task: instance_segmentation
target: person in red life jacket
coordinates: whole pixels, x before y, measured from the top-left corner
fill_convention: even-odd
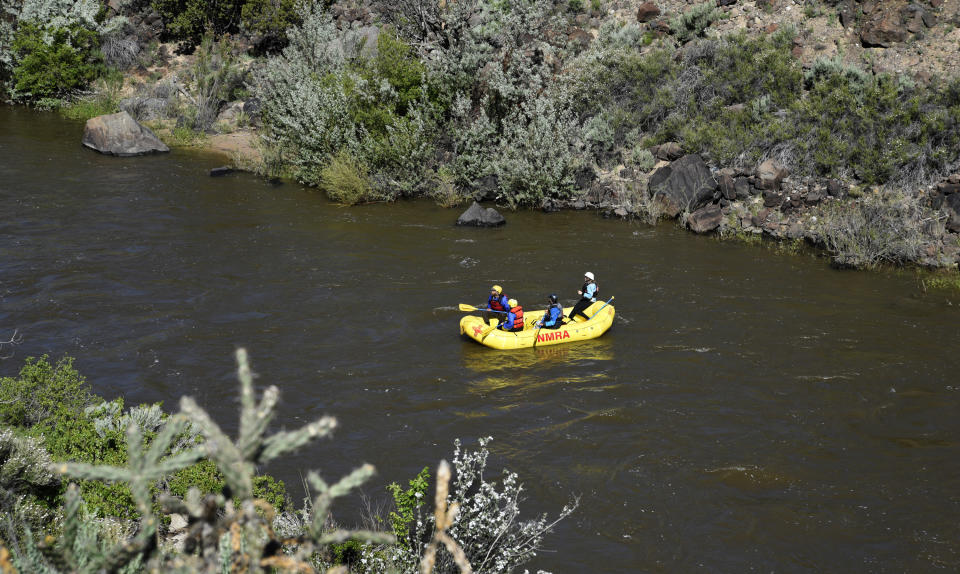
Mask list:
[[[496,318],[500,324],[505,320],[505,315],[509,309],[509,298],[503,294],[501,285],[493,285],[491,289],[491,293],[488,299],[487,309],[499,313],[485,313],[484,318],[487,322],[491,318]]]
[[[557,295],[552,294],[547,298],[550,305],[541,319],[537,323],[537,328],[553,329],[557,329],[561,327],[563,323],[563,308],[558,302]]]
[[[590,318],[583,311],[596,301],[596,298],[599,288],[595,280],[593,273],[589,271],[585,273],[583,287],[577,292],[580,297],[569,315],[570,321],[573,321],[577,315],[582,315],[586,321]]]
[[[505,322],[499,326],[500,329],[512,332],[522,331],[524,327],[523,310],[515,298],[508,301],[509,309]]]

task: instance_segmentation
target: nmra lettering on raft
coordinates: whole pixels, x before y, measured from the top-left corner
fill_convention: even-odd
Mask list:
[[[565,339],[570,338],[570,333],[565,330],[563,331],[551,332],[543,334],[539,334],[537,337],[537,342],[542,342],[554,340],[559,339]]]

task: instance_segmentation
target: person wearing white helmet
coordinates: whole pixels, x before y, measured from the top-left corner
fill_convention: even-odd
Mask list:
[[[596,298],[599,288],[595,280],[594,273],[587,271],[584,276],[584,283],[580,291],[578,291],[579,299],[572,310],[569,316],[571,322],[579,315],[583,316],[585,320],[590,318],[583,311],[596,301]]]

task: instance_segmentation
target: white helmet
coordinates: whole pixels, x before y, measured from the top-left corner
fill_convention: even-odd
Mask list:
[[[587,278],[591,280],[595,280],[594,275],[593,273],[588,271],[583,275]]]

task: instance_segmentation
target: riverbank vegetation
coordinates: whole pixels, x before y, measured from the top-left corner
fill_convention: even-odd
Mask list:
[[[180,400],[180,412],[170,415],[157,404],[125,408],[121,398],[107,402],[95,395],[68,357],[52,364],[46,357],[27,360],[18,377],[0,378],[0,565],[6,571],[33,572],[86,571],[136,572],[147,571],[204,572],[354,572],[359,573],[422,572],[510,572],[532,559],[552,526],[575,510],[576,500],[555,519],[519,520],[522,487],[516,474],[505,472],[500,482],[485,479],[489,437],[474,452],[455,443],[453,470],[444,462],[437,471],[435,513],[426,512],[430,475],[427,468],[411,481],[409,490],[390,484],[394,509],[386,516],[365,517],[369,527],[349,530],[337,527],[330,513],[331,504],[371,478],[375,469],[366,463],[332,485],[313,472],[307,474],[308,496],[301,508],[295,508],[282,482],[256,471],[262,464],[332,434],[338,422],[326,416],[296,430],[267,433],[279,395],[276,387],[268,387],[257,400],[246,352],[237,352],[242,407],[237,440],[232,440],[189,396]]]
[[[258,161],[244,160],[245,167],[270,176],[288,176],[326,191],[335,201],[350,204],[428,195],[449,206],[473,199],[494,200],[511,208],[591,205],[654,222],[663,214],[646,185],[660,158],[650,152],[662,144],[702,157],[713,170],[745,175],[767,159],[783,167],[796,187],[805,191],[835,180],[847,189],[877,189],[920,217],[896,223],[891,229],[916,228],[916,222],[949,220],[924,190],[960,170],[960,77],[949,75],[922,83],[906,75],[870,69],[869,61],[852,62],[840,52],[804,61],[796,56],[797,46],[813,41],[803,22],[748,33],[745,28],[722,35],[709,32],[732,14],[707,1],[648,25],[617,11],[618,2],[406,2],[204,2],[169,0],[121,2],[112,9],[85,0],[27,1],[18,9],[8,3],[1,33],[10,41],[0,58],[0,77],[10,100],[63,107],[75,118],[110,107],[123,108],[174,141],[196,143],[200,134],[251,126],[259,138]],[[922,225],[921,246],[874,245],[901,236],[898,230],[862,243],[876,234],[838,231],[857,228],[869,201],[846,197],[842,207],[814,205],[816,227],[797,217],[809,240],[827,249],[844,265],[863,266],[922,261],[926,265],[951,265],[957,259],[951,248],[936,256],[923,255],[931,243],[951,245],[952,237]],[[116,95],[77,97],[78,92],[120,70],[133,79],[124,99]],[[835,23],[843,7],[832,2],[806,2],[808,17]],[[145,42],[140,30],[150,24],[161,28],[156,38]],[[717,200],[728,213],[728,202],[748,200],[747,196]],[[64,69],[56,78],[40,71]]]

